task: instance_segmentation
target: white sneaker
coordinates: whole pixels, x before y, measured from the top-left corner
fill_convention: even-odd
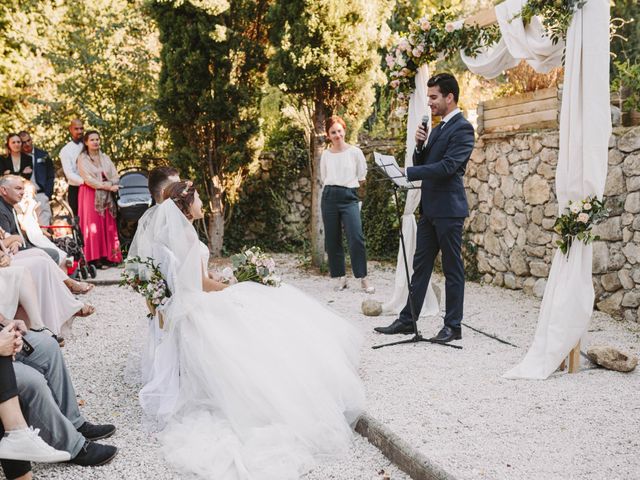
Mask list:
[[[30,427],[24,429],[8,431],[0,441],[0,459],[30,461],[44,463],[52,463],[68,461],[71,457],[69,452],[57,450],[46,443],[39,435],[39,429],[34,429]]]

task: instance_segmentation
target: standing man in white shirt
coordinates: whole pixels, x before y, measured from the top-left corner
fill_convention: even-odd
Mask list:
[[[71,121],[69,127],[69,131],[72,139],[64,146],[60,152],[60,158],[64,173],[68,183],[68,202],[73,212],[74,216],[78,217],[78,194],[79,188],[84,182],[78,172],[77,163],[77,159],[83,148],[83,144],[84,126],[82,120],[76,118]]]

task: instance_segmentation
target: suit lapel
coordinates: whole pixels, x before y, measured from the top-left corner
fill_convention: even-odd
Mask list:
[[[441,122],[433,131],[429,139],[427,144],[426,151],[428,152],[432,146],[436,141],[442,133],[443,128],[444,124]],[[455,123],[462,117],[462,113],[458,113],[446,122],[446,127],[447,133],[453,129]]]

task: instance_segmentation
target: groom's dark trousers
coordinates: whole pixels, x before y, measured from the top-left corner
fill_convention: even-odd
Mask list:
[[[468,206],[463,181],[463,176],[474,145],[474,131],[472,125],[459,113],[448,120],[445,124],[441,123],[432,131],[427,144],[422,150],[414,152],[414,166],[406,169],[407,178],[412,181],[422,180],[420,209],[422,214],[418,222],[416,248],[413,263],[413,273],[410,287],[417,317],[423,304],[437,254],[442,251],[442,265],[445,278],[446,309],[444,325],[454,328],[460,328],[463,315],[464,291],[464,267],[462,257],[462,233],[464,220],[468,215]],[[398,319],[407,324],[411,323],[411,308],[408,300]]]

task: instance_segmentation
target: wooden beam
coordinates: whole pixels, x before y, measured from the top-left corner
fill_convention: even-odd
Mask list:
[[[497,23],[497,19],[494,6],[480,11],[470,17],[464,20],[464,24],[468,26],[477,25],[475,26],[484,27]]]
[[[578,373],[580,368],[580,342],[578,342],[574,348],[570,351],[569,358],[569,366],[568,373]]]

